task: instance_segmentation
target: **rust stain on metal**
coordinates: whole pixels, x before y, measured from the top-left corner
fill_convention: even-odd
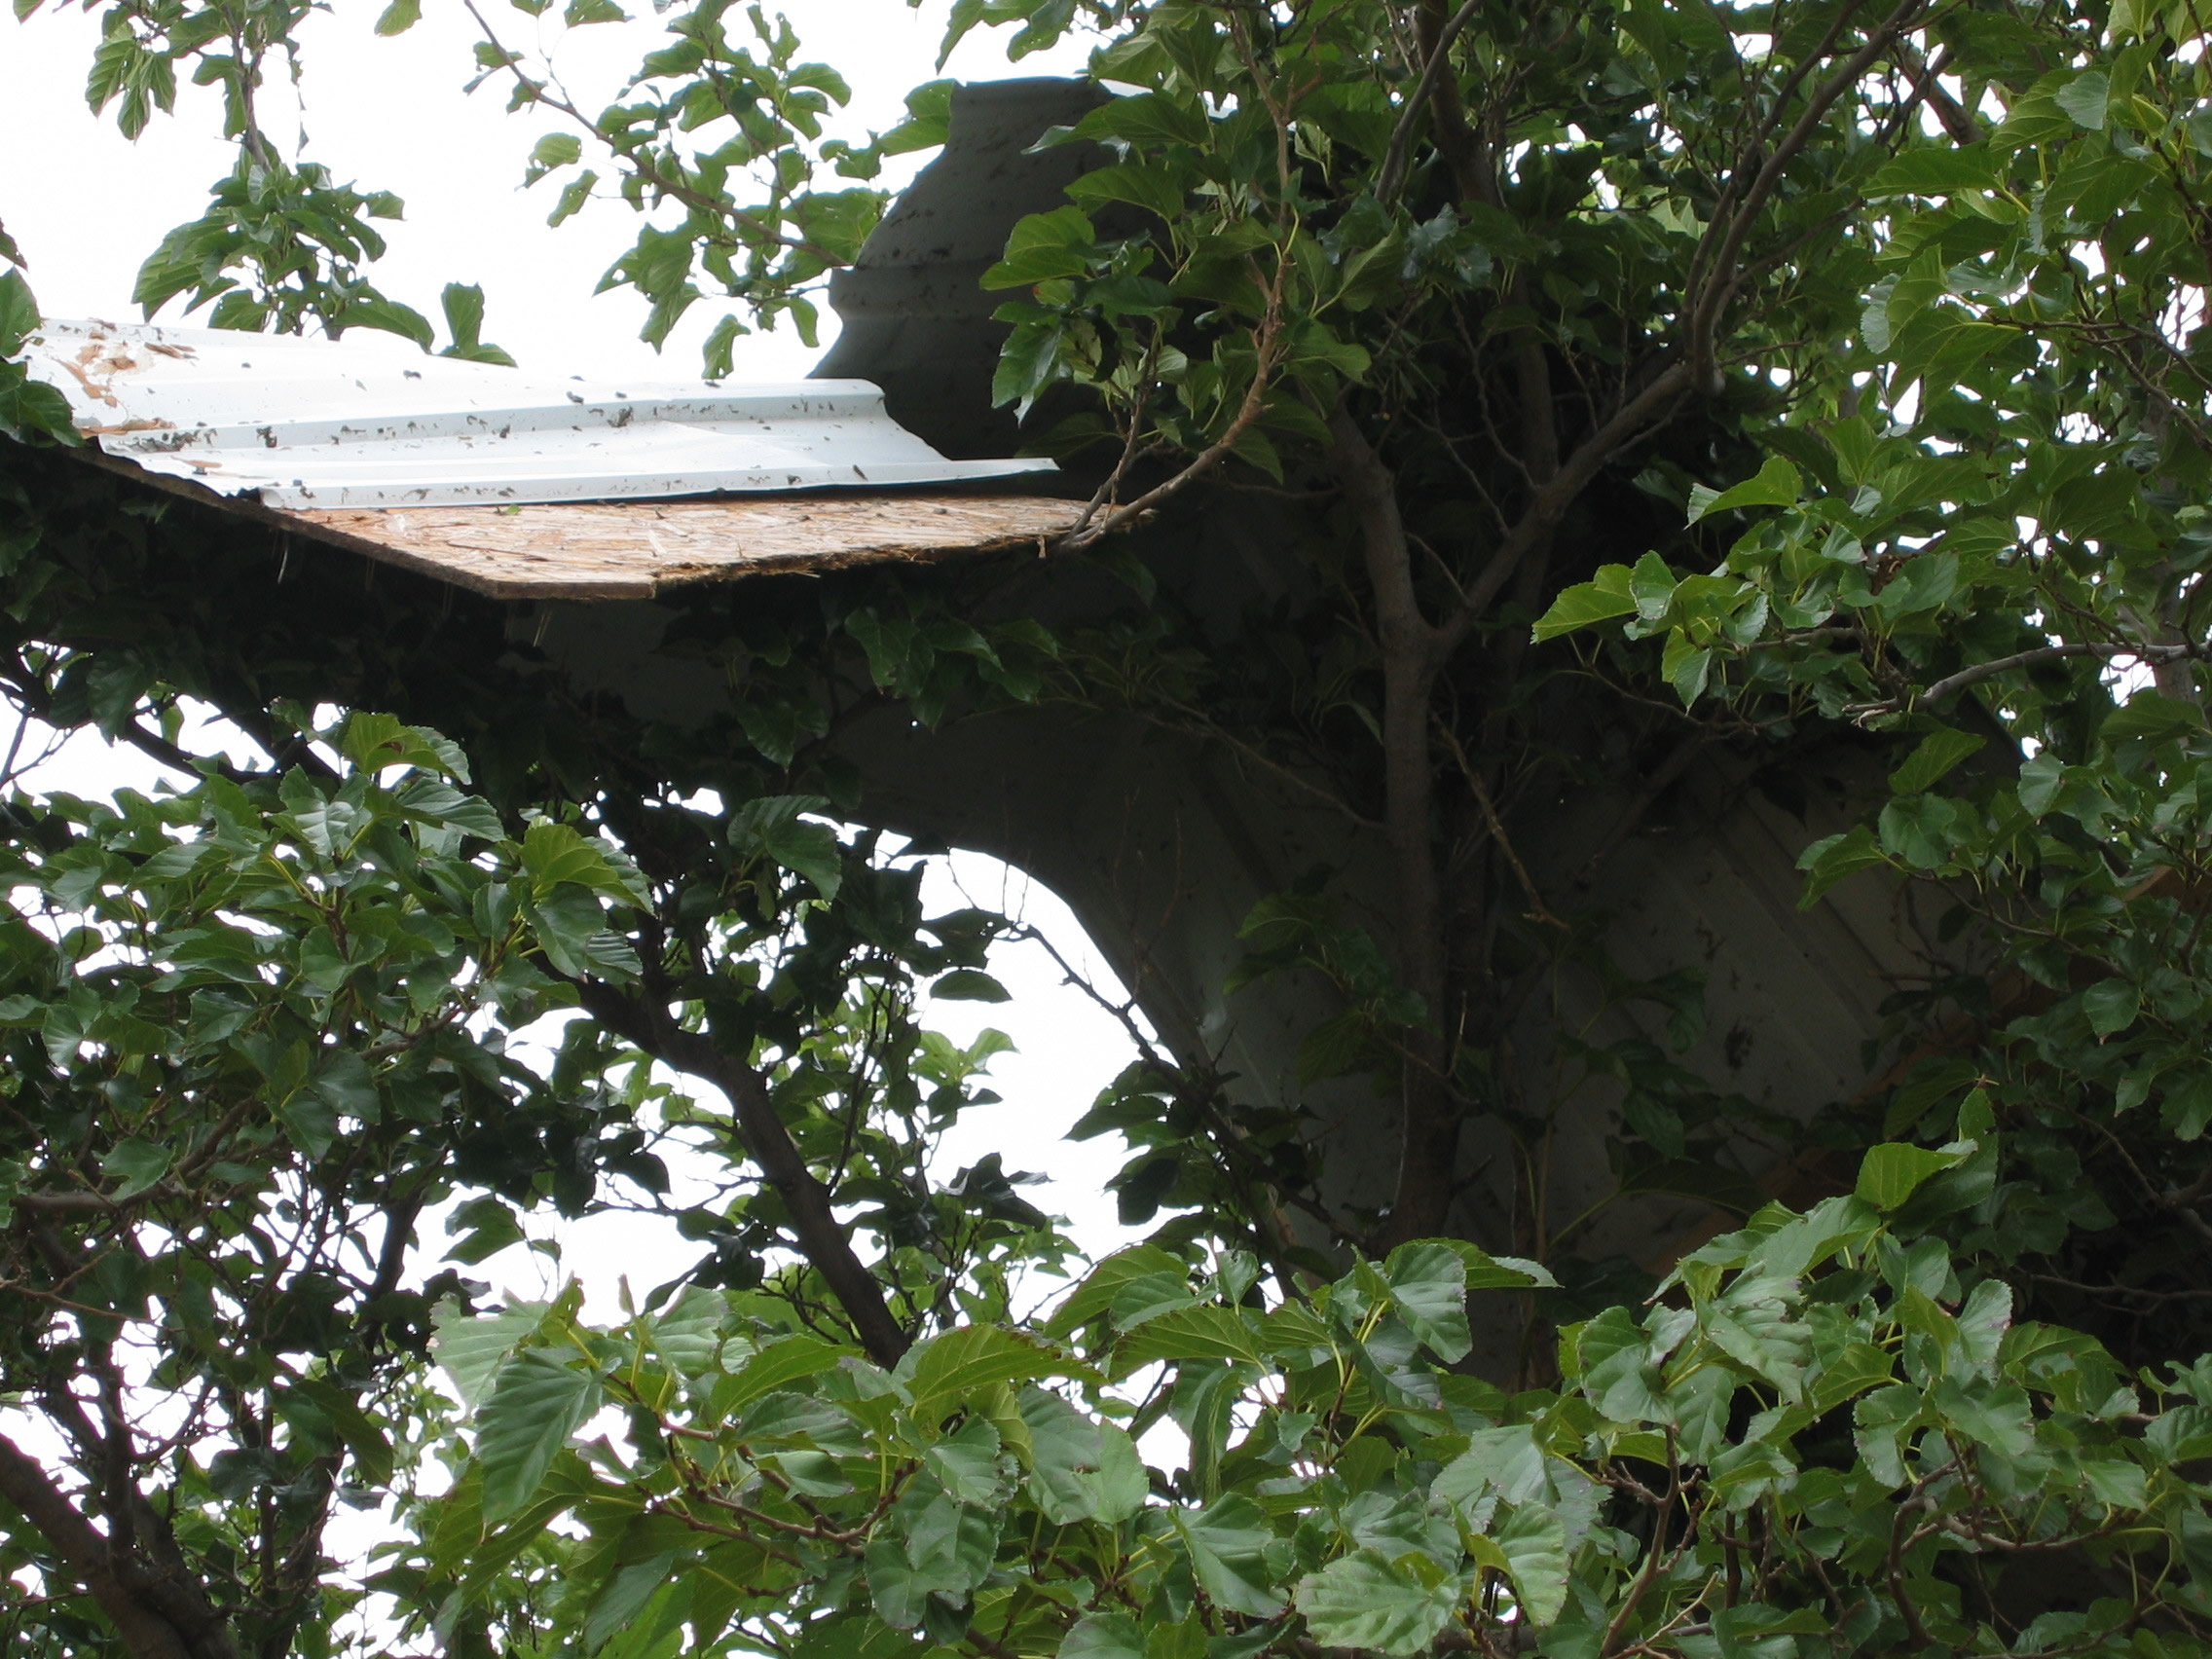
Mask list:
[[[293,509],[266,513],[313,536],[498,598],[645,598],[674,586],[759,573],[825,571],[876,562],[920,561],[1048,540],[1074,526],[1081,503],[1037,497],[958,497],[870,495],[710,500],[357,509]]]

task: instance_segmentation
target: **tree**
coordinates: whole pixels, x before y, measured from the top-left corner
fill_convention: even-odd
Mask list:
[[[8,1375],[54,1415],[71,1468],[13,1461],[14,1538],[38,1574],[19,1627],[73,1652],[316,1651],[330,1628],[314,1542],[331,1492],[399,1480],[402,1545],[374,1586],[449,1651],[1188,1652],[2163,1651],[2201,1641],[2205,1123],[2201,635],[2203,30],[2188,8],[1342,6],[1004,4],[955,9],[1027,48],[1088,27],[1105,90],[1047,142],[1095,146],[1062,203],[1019,220],[984,279],[1009,329],[995,389],[1096,492],[1053,559],[689,598],[655,649],[733,687],[686,726],[562,678],[582,645],[513,648],[496,617],[393,579],[361,597],[330,567],[269,586],[270,551],[209,513],[139,499],[33,440],[69,441],[52,400],[11,382],[13,696],[50,723],[91,721],[177,761],[176,699],[212,702],[270,756],[162,804],[17,803],[18,881],[63,916],[20,940],[16,1272],[29,1301]],[[1017,1329],[1006,1275],[1066,1249],[995,1166],[933,1185],[921,1140],[973,1099],[978,1063],[917,1029],[914,985],[981,970],[998,920],[919,916],[910,873],[864,825],[958,829],[961,793],[1071,733],[1161,732],[1158,769],[1201,793],[1211,767],[1241,769],[1193,856],[1320,863],[1243,904],[1239,963],[1185,909],[1121,953],[1165,1042],[1105,1093],[1086,1127],[1126,1139],[1125,1213],[1182,1212]],[[579,207],[602,166],[649,217],[618,271],[669,325],[709,285],[772,317],[866,252],[881,155],[957,137],[941,85],[866,150],[822,137],[839,82],[756,13],[749,45],[712,4],[680,15],[626,103],[592,116],[488,26],[479,63],[560,128],[537,151]],[[266,156],[251,100],[293,13],[119,7],[93,90],[141,122],[183,63],[228,87],[241,170],[148,265],[148,303],[186,293],[232,324],[430,329],[359,276],[377,201]],[[1888,1001],[1820,1035],[1868,1055],[1841,1100],[1816,1080],[1752,1102],[1725,1081],[1739,1030],[1694,960],[1637,960],[1634,873],[1668,830],[1755,899],[1758,870],[1730,835],[1795,814],[1809,930],[1894,907]],[[333,1278],[324,1241],[402,1237],[427,1197],[461,1191],[487,1249],[519,1202],[654,1201],[647,1134],[697,1125],[729,1161],[732,1197],[687,1212],[702,1267],[608,1326],[573,1305],[472,1309],[467,1285]],[[1295,1029],[1296,1067],[1233,1068],[1203,1039],[1224,980]],[[503,1061],[495,1040],[551,1006],[578,1008],[550,1079]],[[1124,822],[1023,831],[1041,867],[1145,845]],[[179,1430],[135,1416],[124,1396],[170,1375],[225,1377]],[[1345,1127],[1388,1116],[1386,1181],[1363,1187]],[[470,1418],[458,1430],[419,1366],[426,1320]],[[1137,1441],[1171,1421],[1182,1466],[1147,1473]],[[717,1088],[724,1107],[684,1102],[647,1061]],[[276,1193],[287,1237],[257,1242],[253,1196]],[[627,1446],[577,1437],[603,1406],[622,1413]],[[1735,1211],[1696,1230],[1655,1193]],[[429,1456],[451,1459],[450,1493],[405,1479]],[[33,316],[7,277],[9,349]]]

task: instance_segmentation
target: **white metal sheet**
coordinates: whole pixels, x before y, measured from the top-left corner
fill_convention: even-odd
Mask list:
[[[953,483],[1051,470],[1048,460],[949,461],[887,417],[879,390],[867,382],[824,380],[773,385],[622,386],[548,379],[515,370],[426,355],[391,337],[359,332],[336,342],[207,330],[48,320],[28,345],[30,371],[67,395],[81,429],[111,456],[276,508],[363,508],[656,498],[711,494]]]

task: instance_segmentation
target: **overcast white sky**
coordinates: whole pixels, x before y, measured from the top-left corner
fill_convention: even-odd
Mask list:
[[[386,0],[338,0],[303,27],[304,76],[298,90],[272,85],[260,105],[271,130],[287,138],[304,129],[307,158],[326,164],[339,180],[398,193],[408,208],[377,276],[386,290],[435,318],[437,295],[448,280],[481,283],[489,299],[486,334],[534,370],[637,380],[654,372],[654,354],[635,339],[645,307],[627,292],[591,297],[600,276],[635,234],[636,215],[619,202],[601,203],[556,232],[545,227],[559,180],[519,188],[529,150],[558,120],[542,112],[506,115],[506,87],[496,79],[466,97],[475,29],[461,0],[424,0],[423,20],[402,36],[380,40],[372,29]],[[48,315],[133,319],[131,277],[166,230],[200,213],[208,188],[232,164],[210,89],[180,87],[175,118],[158,120],[135,145],[88,113],[82,91],[100,28],[96,11],[48,8],[18,26],[0,19],[0,217],[31,260],[30,276]],[[906,91],[933,78],[948,0],[795,0],[768,11],[789,16],[810,57],[833,64],[852,84],[855,98],[832,129],[859,139],[901,119]],[[612,98],[645,53],[666,38],[650,0],[626,0],[633,21],[564,31],[558,5],[536,19],[499,0],[482,7],[509,48],[545,48],[579,107],[594,111]],[[969,80],[1070,72],[1083,62],[1078,47],[1008,64],[1001,31],[976,30],[942,73]],[[788,333],[758,339],[737,360],[740,379],[780,379],[804,373],[815,356]],[[660,378],[695,377],[698,342],[723,312],[703,301],[657,365]],[[728,23],[734,38],[748,26],[734,6]]]
[[[552,123],[539,115],[507,116],[504,92],[490,86],[464,98],[474,28],[459,0],[425,0],[423,21],[404,37],[377,39],[372,27],[385,0],[343,0],[307,25],[305,80],[268,92],[263,114],[276,133],[306,132],[306,153],[347,182],[399,193],[408,207],[376,276],[386,291],[433,316],[447,280],[481,283],[489,299],[485,334],[533,370],[629,381],[697,377],[697,342],[723,313],[705,302],[661,358],[635,338],[644,306],[625,292],[592,297],[600,276],[635,234],[635,215],[619,203],[601,203],[556,232],[544,226],[557,184],[519,189],[526,154]],[[135,144],[88,112],[81,91],[98,34],[97,15],[70,8],[0,27],[0,218],[21,246],[46,314],[137,320],[129,295],[136,267],[167,229],[200,213],[208,186],[232,166],[214,98],[203,89],[181,87],[176,116],[159,119]],[[1102,1181],[1120,1161],[1118,1140],[1077,1147],[1058,1138],[1131,1053],[1123,1032],[1030,946],[1009,952],[1002,967],[1014,1003],[939,1005],[936,1024],[965,1042],[986,1022],[1010,1031],[1019,1048],[992,1068],[1008,1104],[973,1115],[945,1147],[946,1172],[989,1151],[1057,1177],[1037,1200],[1071,1217],[1090,1249],[1109,1249],[1124,1238]],[[900,119],[904,92],[933,76],[945,0],[912,10],[898,0],[798,0],[784,7],[812,55],[836,64],[856,91],[844,127],[856,138]],[[662,29],[646,3],[633,22],[579,30],[564,39],[551,11],[544,25],[502,3],[487,11],[511,47],[542,41],[582,107],[606,102]],[[1072,952],[1082,938],[1062,905],[984,859],[962,859],[958,873],[981,902],[1015,903]],[[646,1287],[696,1252],[672,1263],[646,1235],[611,1222],[571,1265],[623,1270]],[[92,745],[75,749],[41,784],[87,793],[121,781],[149,785],[152,767]],[[1066,72],[1081,64],[1080,51],[1006,64],[999,40],[979,30],[943,72],[968,79]],[[805,374],[815,356],[787,332],[740,346],[739,379],[781,380]],[[526,1290],[536,1270],[519,1250],[494,1261]],[[960,901],[951,870],[939,870],[932,898],[945,908]]]

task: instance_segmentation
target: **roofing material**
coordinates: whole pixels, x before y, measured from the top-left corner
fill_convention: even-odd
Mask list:
[[[48,320],[28,344],[30,372],[64,392],[100,463],[229,510],[499,598],[641,598],[676,584],[758,571],[821,570],[872,561],[928,559],[1047,539],[1072,526],[1080,507],[1057,498],[943,492],[1052,470],[1050,461],[947,459],[889,419],[877,388],[864,381],[825,380],[771,386],[610,387],[430,356],[384,336],[316,341],[208,330]]]
[[[1051,470],[1050,461],[950,461],[889,420],[876,387],[848,379],[757,386],[683,385],[631,388],[530,376],[514,369],[430,356],[389,337],[359,333],[337,342],[221,331],[48,321],[28,345],[30,372],[68,395],[83,429],[109,455],[279,509],[399,507],[673,498],[708,494],[966,482]]]

